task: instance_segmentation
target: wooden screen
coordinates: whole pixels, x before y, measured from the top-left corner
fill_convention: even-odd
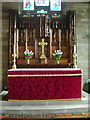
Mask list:
[[[23,13],[19,15],[16,10],[11,10],[10,13],[10,24],[9,51],[9,68],[12,68],[13,62],[14,57],[11,55],[15,53],[17,55],[16,58],[16,64],[17,68],[30,68],[35,67],[33,68],[47,67],[45,68],[51,67],[49,68],[53,67],[57,68],[58,67],[73,67],[74,63],[73,57],[74,49],[74,45],[76,45],[75,34],[75,11],[68,11],[67,10],[66,15],[61,14],[61,16],[56,16],[52,17],[52,15],[42,14],[41,13],[39,17],[37,14],[33,14],[32,16],[28,15],[29,16],[24,16]],[[40,58],[41,53],[42,55],[42,48],[38,43],[42,41],[43,38],[44,40],[44,41],[48,43],[48,45],[45,45],[44,53],[47,58],[47,63],[41,63]],[[33,57],[30,61],[30,64],[27,64],[27,60],[26,62],[24,55],[24,51],[27,49],[32,50],[34,53]],[[60,62],[60,64],[58,64],[52,54],[53,54],[55,50],[61,50],[63,53]],[[15,46],[15,52],[14,49],[14,44]]]

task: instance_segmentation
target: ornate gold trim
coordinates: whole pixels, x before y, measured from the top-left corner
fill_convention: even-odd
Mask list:
[[[74,115],[72,116],[64,116],[58,117],[60,116],[56,117],[53,118],[88,118],[88,116],[78,115],[79,116],[75,115],[77,116]]]
[[[32,102],[37,101],[46,102],[50,101],[48,102],[55,101],[77,101],[75,100],[80,101],[81,101],[81,98],[78,98],[74,99],[56,99],[44,100],[18,100],[8,99],[8,101],[19,101],[30,102],[28,101]]]
[[[62,115],[60,117],[60,113],[52,113],[54,114],[51,113],[50,117],[48,113],[43,115],[46,115],[44,116],[41,114],[37,114],[40,115],[36,117],[36,114],[33,115],[35,116],[31,115],[30,115],[29,119],[32,118],[32,119],[37,118],[38,119],[39,118],[43,118],[41,119],[46,118],[46,119],[49,118],[88,118],[90,114],[90,113],[79,113],[79,115],[74,115],[72,112],[71,115],[66,115],[65,113],[61,113]],[[8,118],[9,116],[9,114],[5,114],[7,115],[0,115],[0,118]],[[27,118],[28,115],[23,115],[21,116],[19,117],[21,118]],[[19,115],[13,114],[15,115],[10,115],[12,116],[16,115],[16,117],[17,119]],[[67,114],[68,114],[68,113],[67,112]],[[64,114],[65,114],[65,115],[64,116]],[[52,115],[54,116],[51,116]],[[12,117],[11,116],[11,118],[12,118]]]
[[[83,74],[36,74],[38,75],[34,74],[36,75],[8,75],[8,77],[44,77],[57,76],[81,76]]]

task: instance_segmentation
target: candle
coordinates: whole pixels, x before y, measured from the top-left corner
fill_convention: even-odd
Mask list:
[[[14,28],[16,28],[16,15],[15,17]]]
[[[14,48],[14,56],[15,54],[15,44],[13,50]]]
[[[25,41],[26,46],[26,50],[27,50],[27,46],[28,38],[28,30],[26,28],[26,43]]]
[[[17,59],[18,57],[18,46],[19,34],[19,30],[17,28],[17,38],[16,42],[17,42],[16,47]]]
[[[76,53],[76,45],[74,45],[74,53]]]

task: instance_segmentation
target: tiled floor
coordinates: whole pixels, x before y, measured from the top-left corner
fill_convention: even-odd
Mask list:
[[[89,109],[90,103],[89,105],[90,94],[87,93],[83,91],[82,93],[83,97],[81,100],[82,101],[60,101],[44,102],[10,102],[4,99],[3,102],[1,99],[0,104],[1,105],[0,109],[1,115],[2,113],[5,114],[31,114],[38,113],[36,114],[41,113],[39,114],[48,113],[67,113],[82,112],[90,112]],[[2,92],[4,93],[0,93],[0,95],[6,96],[5,95],[8,93],[6,92]]]

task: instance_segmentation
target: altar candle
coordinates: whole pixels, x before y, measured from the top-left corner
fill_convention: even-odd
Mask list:
[[[18,59],[18,46],[19,34],[19,30],[17,28],[17,38],[16,43],[17,41],[16,47],[17,57]]]
[[[15,54],[15,43],[14,45],[14,56]]]
[[[59,49],[61,49],[61,29],[59,29]]]
[[[16,15],[15,17],[14,28],[16,28]]]
[[[74,53],[76,53],[76,45],[74,45]]]
[[[25,45],[26,43],[25,47],[26,45],[26,49],[27,51],[27,47],[28,37],[28,32],[26,28],[26,40]]]

